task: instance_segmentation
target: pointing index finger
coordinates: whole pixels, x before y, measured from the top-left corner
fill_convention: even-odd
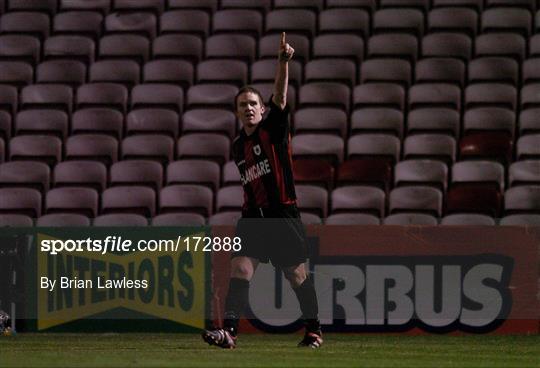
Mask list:
[[[282,32],[281,35],[281,40],[280,44],[282,47],[285,46],[286,42],[286,36],[285,32]]]

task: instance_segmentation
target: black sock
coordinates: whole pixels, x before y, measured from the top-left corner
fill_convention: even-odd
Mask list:
[[[312,332],[316,332],[320,331],[320,324],[318,318],[318,303],[314,286],[310,279],[306,277],[306,280],[298,287],[293,289],[296,295],[299,302],[303,320],[307,331]]]
[[[239,319],[244,311],[248,303],[249,289],[249,281],[238,278],[231,278],[225,304],[224,328],[230,330],[233,335],[237,334]]]

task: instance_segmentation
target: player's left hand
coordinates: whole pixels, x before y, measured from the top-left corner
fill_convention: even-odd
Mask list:
[[[286,36],[285,32],[281,32],[281,36],[279,54],[279,61],[282,62],[287,62],[291,60],[293,56],[295,50],[286,42]]]

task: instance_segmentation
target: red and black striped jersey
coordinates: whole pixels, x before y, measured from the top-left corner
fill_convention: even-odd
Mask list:
[[[292,167],[292,154],[290,144],[289,113],[288,105],[283,111],[270,100],[268,116],[260,122],[254,132],[248,136],[243,129],[238,137],[234,141],[232,147],[234,160],[239,170],[244,191],[244,209],[262,207],[277,207],[283,204],[294,204],[296,200]]]

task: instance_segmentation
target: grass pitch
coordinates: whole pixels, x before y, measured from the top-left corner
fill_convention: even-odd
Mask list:
[[[0,367],[208,367],[377,367],[381,366],[408,367],[540,367],[540,336],[434,336],[399,336],[326,334],[324,346],[320,350],[298,349],[295,344],[301,339],[301,335],[240,335],[238,350],[225,350],[207,346],[197,334],[20,334],[13,337],[0,337]]]

